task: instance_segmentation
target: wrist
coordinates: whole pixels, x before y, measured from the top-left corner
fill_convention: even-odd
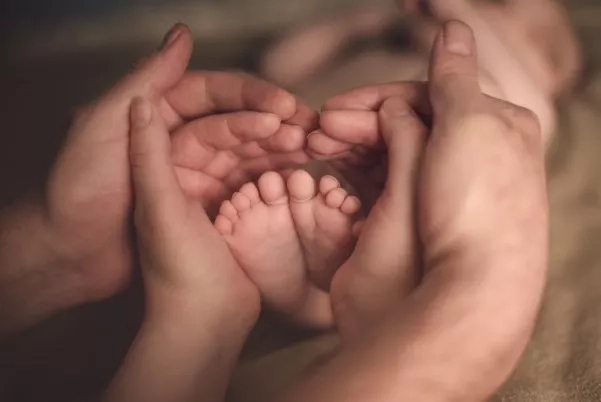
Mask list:
[[[44,223],[44,231],[50,240],[50,246],[64,268],[68,268],[69,272],[77,281],[75,288],[80,294],[80,302],[89,302],[103,300],[113,296],[127,287],[130,282],[134,260],[131,231],[132,227],[127,211],[123,212],[120,216],[109,219],[105,219],[95,211],[91,209],[85,215],[71,207],[67,208],[62,202],[52,201],[52,196],[46,195],[45,199],[38,201],[40,214]],[[101,221],[106,223],[102,225],[97,224]]]
[[[56,232],[48,217],[46,206],[40,199],[31,197],[23,200],[5,209],[0,217],[0,225],[7,235],[3,239],[4,246],[14,248],[13,253],[20,254],[20,264],[31,268],[48,269],[53,266],[64,268],[71,266],[74,260],[71,254],[65,246],[66,242]],[[24,247],[24,239],[27,239],[27,248]]]
[[[200,331],[209,331],[220,338],[217,339],[246,337],[257,321],[260,310],[260,300],[257,289],[250,283],[236,289],[225,290],[218,292],[205,292],[200,289],[187,289],[171,287],[166,284],[149,284],[145,277],[145,296],[146,304],[144,321],[153,326],[172,326],[184,329],[192,333]]]
[[[58,240],[48,222],[43,203],[30,197],[4,209],[0,212],[0,225],[2,232],[0,239],[0,264],[3,268],[3,272],[0,276],[0,303],[3,307],[0,316],[0,337],[23,329],[56,312],[84,301],[80,285],[80,277],[74,272],[72,259],[62,246],[62,242]]]

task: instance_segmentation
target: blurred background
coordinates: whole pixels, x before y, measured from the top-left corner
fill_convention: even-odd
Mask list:
[[[189,24],[196,38],[192,69],[239,69],[268,77],[297,92],[317,108],[325,97],[360,84],[418,77],[423,68],[424,50],[409,38],[415,21],[396,12],[392,0],[4,0],[0,6],[1,55],[0,66],[0,206],[40,187],[65,133],[74,110],[103,93],[139,59],[158,47],[164,34],[176,21]],[[560,121],[558,133],[549,152],[549,191],[552,209],[551,269],[545,302],[534,339],[518,371],[498,397],[499,401],[601,401],[601,205],[601,132],[601,71],[601,0],[566,0],[567,15],[584,50],[583,68],[572,89],[557,99]],[[0,401],[47,401],[82,400],[102,387],[115,369],[138,325],[132,318],[140,308],[139,288],[120,298],[65,314],[0,347]],[[336,340],[331,337],[307,338],[308,334],[267,320],[254,334],[232,388],[230,400],[259,401],[269,394],[272,384],[283,384],[315,357],[332,350]],[[285,39],[316,25],[316,21],[340,37],[321,64],[291,75],[282,74],[280,51]],[[124,300],[131,308],[122,309]]]

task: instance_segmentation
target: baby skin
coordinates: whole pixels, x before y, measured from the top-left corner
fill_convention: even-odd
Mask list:
[[[334,273],[352,253],[356,240],[353,234],[354,219],[361,207],[360,199],[348,194],[333,176],[323,176],[318,184],[307,171],[297,170],[287,177],[275,172],[268,172],[259,177],[258,184],[246,183],[228,200],[223,202],[215,222],[215,227],[224,237],[238,263],[259,289],[264,303],[273,310],[293,319],[297,323],[314,328],[325,329],[334,325],[329,294],[329,284]]]

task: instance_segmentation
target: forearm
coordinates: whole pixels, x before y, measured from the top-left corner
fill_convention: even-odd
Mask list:
[[[0,339],[19,331],[39,321],[60,310],[70,306],[80,297],[77,293],[77,275],[75,275],[67,257],[58,246],[46,219],[42,205],[34,202],[23,202],[6,208],[0,212],[0,307]]]
[[[255,320],[230,314],[218,314],[213,306],[189,304],[181,301],[169,302],[169,306],[148,310],[144,322],[121,367],[109,387],[104,399],[106,402],[165,401],[179,402],[188,401],[223,401],[230,376],[248,334]]]

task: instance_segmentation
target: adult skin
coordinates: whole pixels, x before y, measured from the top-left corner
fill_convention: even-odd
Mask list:
[[[121,366],[105,394],[104,400],[112,402],[157,401],[223,401],[229,378],[248,334],[255,324],[260,310],[260,298],[258,290],[236,262],[223,238],[214,227],[202,205],[194,198],[187,197],[177,178],[171,156],[172,141],[163,120],[149,101],[142,98],[137,98],[132,102],[130,155],[135,196],[135,221],[146,303],[143,322]]]
[[[167,35],[159,51],[140,64],[138,68],[95,102],[81,110],[75,120],[48,179],[43,199],[23,201],[0,211],[0,339],[9,336],[57,312],[83,303],[105,299],[120,291],[129,283],[133,258],[131,235],[132,191],[128,157],[129,105],[134,97],[143,96],[153,104],[171,132],[176,173],[187,196],[197,198],[210,210],[234,188],[257,172],[303,163],[308,159],[303,149],[305,132],[314,128],[317,115],[285,91],[260,80],[245,75],[216,72],[185,72],[192,50],[192,37],[186,25],[176,25]]]
[[[480,93],[473,33],[465,24],[450,21],[439,35],[432,56],[429,90],[423,85],[395,84],[358,89],[330,100],[322,120],[322,131],[315,134],[318,141],[344,139],[359,146],[374,146],[380,132],[388,148],[389,168],[386,185],[363,228],[353,256],[334,276],[331,290],[335,315],[342,338],[341,348],[333,358],[311,372],[283,399],[291,401],[392,401],[481,401],[491,397],[512,372],[530,337],[543,290],[547,264],[548,211],[544,167],[544,150],[537,118],[529,111]],[[428,114],[432,110],[434,124],[430,135],[415,113]],[[361,130],[349,133],[345,128],[364,122]],[[341,147],[331,147],[340,153]]]

